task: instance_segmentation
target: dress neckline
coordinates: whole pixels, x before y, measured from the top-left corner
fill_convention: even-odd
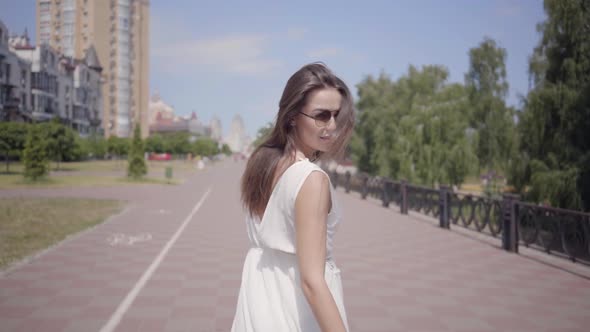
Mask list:
[[[262,216],[259,221],[253,220],[254,223],[259,227],[263,225],[264,218],[266,214],[268,208],[270,204],[272,199],[275,195],[276,190],[279,185],[289,170],[294,166],[304,161],[306,161],[310,162],[308,158],[304,158],[302,159],[298,159],[292,164],[288,167],[283,172],[279,177],[272,190],[268,201]]]

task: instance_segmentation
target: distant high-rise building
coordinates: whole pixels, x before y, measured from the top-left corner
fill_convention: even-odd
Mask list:
[[[84,58],[86,50],[93,45],[103,68],[103,125],[106,136],[116,135],[122,137],[130,136],[134,124],[141,124],[142,136],[147,137],[149,128],[148,104],[149,96],[149,0],[37,0],[37,38],[39,44],[48,44],[64,55],[78,59]]]
[[[221,122],[217,117],[213,117],[210,122],[211,138],[217,141],[221,141],[222,139],[222,127]]]
[[[229,134],[225,139],[225,141],[233,152],[244,152],[247,147],[247,142],[248,138],[246,134],[245,129],[244,123],[240,115],[235,115],[232,121]]]

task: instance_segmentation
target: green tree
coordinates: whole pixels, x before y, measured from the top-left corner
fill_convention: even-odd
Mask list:
[[[140,126],[136,125],[134,130],[134,134],[130,149],[128,156],[128,168],[127,172],[129,177],[136,179],[140,178],[147,174],[147,168],[144,157],[145,152],[143,142],[141,138],[141,133]]]
[[[120,138],[114,135],[107,138],[107,152],[112,156],[116,156],[119,158],[127,155],[129,151],[130,144],[129,139],[125,138]]]
[[[42,130],[39,125],[30,125],[26,139],[25,147],[23,152],[24,172],[24,177],[34,181],[44,177],[49,173],[49,166],[46,151],[46,144]]]
[[[252,143],[254,147],[258,147],[268,136],[272,131],[274,127],[274,123],[269,121],[266,125],[258,129],[256,137],[253,143]]]
[[[93,158],[100,159],[104,159],[107,152],[107,142],[101,134],[93,133],[87,137],[83,139],[84,144],[86,144],[86,151],[92,159]]]
[[[224,143],[222,146],[221,151],[221,153],[226,154],[224,155],[228,156],[232,154],[232,152],[230,148],[229,145]]]
[[[0,122],[0,150],[4,157],[6,165],[6,171],[8,174],[9,170],[10,158],[13,157],[19,158],[24,148],[26,138],[28,130],[28,125],[24,123],[10,122]]]
[[[470,120],[470,126],[478,130],[479,138],[477,150],[477,155],[481,165],[489,169],[504,168],[510,156],[511,146],[515,133],[513,117],[514,111],[506,106],[504,100],[508,90],[505,61],[507,56],[506,50],[498,45],[493,39],[486,37],[478,46],[469,50],[470,63],[468,71],[465,76],[465,84],[473,111]]]
[[[192,152],[194,155],[207,156],[212,156],[218,154],[219,150],[217,142],[209,138],[203,138],[198,139],[193,142],[192,147]]]
[[[537,26],[542,37],[529,60],[529,69],[531,89],[527,96],[519,124],[520,155],[531,162],[524,167],[516,167],[511,177],[529,185],[528,198],[538,202],[549,201],[552,205],[566,208],[590,210],[590,23],[590,0],[546,0],[543,5],[548,18]]]
[[[167,152],[165,146],[165,142],[162,136],[158,134],[153,134],[155,135],[151,135],[146,139],[145,144],[146,151],[156,153],[162,153]]]
[[[360,113],[351,144],[352,156],[359,170],[373,174],[430,185],[446,183],[460,185],[466,176],[472,169],[472,165],[477,165],[477,158],[473,150],[474,143],[468,127],[469,107],[466,90],[461,84],[447,84],[448,72],[445,67],[433,65],[419,68],[410,65],[407,74],[394,81],[382,72],[378,78],[368,77],[358,85],[359,97],[357,104]]]
[[[73,130],[61,124],[56,117],[52,121],[43,123],[39,125],[42,131],[43,136],[46,143],[47,153],[49,158],[56,162],[56,168],[60,170],[60,162],[75,159],[73,155],[76,147],[75,134]]]
[[[171,153],[178,155],[182,155],[187,154],[191,151],[191,147],[190,136],[188,132],[175,132],[164,136],[166,141],[165,147],[166,146],[169,148]]]

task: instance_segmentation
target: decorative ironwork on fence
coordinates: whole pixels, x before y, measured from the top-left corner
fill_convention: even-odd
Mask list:
[[[430,216],[439,220],[439,224],[441,228],[461,227],[501,239],[503,249],[516,253],[520,244],[529,247],[568,258],[573,261],[590,263],[590,214],[576,211],[541,206],[520,201],[518,195],[505,194],[499,199],[456,192],[446,185],[436,189],[410,184],[405,181],[394,181],[381,177],[374,177],[361,173],[353,176],[348,172],[342,174],[332,171],[328,172],[334,187],[343,187],[346,193],[353,191],[359,193],[364,200],[368,196],[381,200],[384,207],[388,207],[392,203],[398,206],[402,214],[407,214],[410,210]]]

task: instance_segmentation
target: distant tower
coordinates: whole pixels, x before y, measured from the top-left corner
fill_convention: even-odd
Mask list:
[[[210,122],[211,136],[212,139],[217,141],[221,141],[222,139],[222,127],[221,122],[217,117],[213,117]]]
[[[237,152],[241,152],[245,149],[245,144],[246,136],[244,123],[240,115],[235,115],[232,121],[229,134],[225,140],[225,141],[229,146],[232,151]]]

